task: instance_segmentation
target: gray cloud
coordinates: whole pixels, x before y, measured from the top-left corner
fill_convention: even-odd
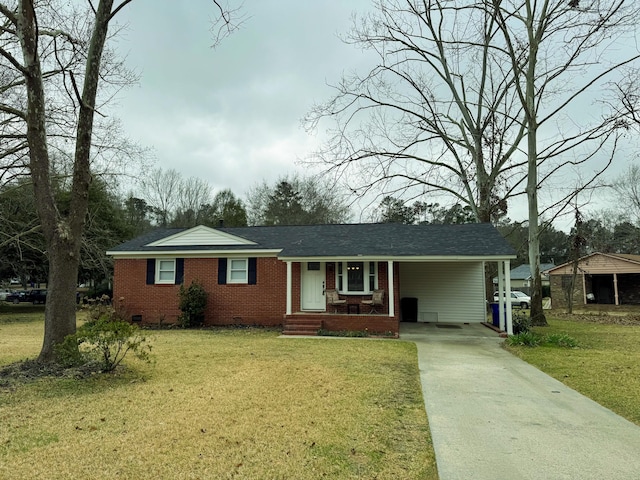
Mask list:
[[[246,1],[242,9],[247,18],[241,29],[212,50],[211,19],[218,13],[210,0],[175,2],[165,0],[139,0],[129,5],[117,20],[128,25],[118,40],[118,50],[128,53],[127,63],[141,74],[140,83],[120,95],[115,114],[121,117],[129,136],[154,149],[158,165],[164,168],[175,168],[186,176],[198,176],[207,180],[217,189],[230,188],[237,194],[244,194],[248,187],[264,179],[271,180],[300,168],[295,165],[296,159],[306,156],[317,147],[320,138],[306,134],[300,127],[300,121],[314,103],[327,99],[332,92],[326,82],[337,80],[342,72],[362,65],[367,59],[360,51],[342,42],[337,35],[348,31],[352,10],[364,11],[370,7],[368,0],[349,1]]]

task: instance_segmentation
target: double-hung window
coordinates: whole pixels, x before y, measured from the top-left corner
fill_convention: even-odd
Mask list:
[[[227,262],[228,268],[228,272],[227,279],[228,283],[248,283],[248,259],[244,258],[240,259],[236,259],[232,258]]]
[[[175,284],[176,267],[176,263],[175,259],[156,259],[156,273],[155,284]]]
[[[338,262],[336,272],[336,282],[339,292],[346,294],[351,293],[369,294],[377,288],[377,262]]]

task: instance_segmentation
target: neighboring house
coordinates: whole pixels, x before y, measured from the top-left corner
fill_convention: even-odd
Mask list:
[[[621,305],[622,304],[640,304],[640,255],[600,253],[596,252],[579,259],[573,297],[574,305],[583,305],[588,303]],[[567,262],[548,271],[551,281],[551,292],[554,308],[567,307],[567,292],[570,288],[573,272],[573,262]]]
[[[179,285],[199,281],[208,293],[205,325],[284,325],[286,331],[294,333],[322,328],[330,330],[366,330],[381,333],[398,333],[399,321],[442,322],[484,322],[486,318],[484,262],[497,262],[506,270],[516,253],[491,224],[438,225],[352,224],[344,225],[283,226],[266,227],[166,229],[154,231],[118,246],[108,252],[114,259],[114,304],[133,320],[145,323],[175,323],[179,315],[178,302]],[[384,290],[383,304],[373,309],[361,301],[371,299],[374,290]],[[346,300],[340,305],[327,304],[326,290],[337,290],[341,300]]]
[[[531,279],[530,264],[524,264],[510,270],[511,288],[513,290],[519,290],[523,289],[527,291],[531,286]],[[544,264],[540,264],[540,268],[542,284],[544,286],[550,285],[549,275],[545,272],[555,267],[555,263],[546,263]],[[498,278],[494,277],[493,282],[495,286],[498,282]]]

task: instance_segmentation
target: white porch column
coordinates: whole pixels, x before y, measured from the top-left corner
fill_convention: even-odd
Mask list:
[[[504,299],[507,298],[504,288],[505,273],[504,262],[499,260],[498,265],[498,297],[499,319],[499,327],[501,331],[506,331],[505,326],[505,303]]]
[[[287,268],[286,291],[286,315],[292,315],[292,262],[287,260],[286,264]]]
[[[614,272],[613,277],[614,292],[615,298],[615,305],[619,305],[618,283],[617,278],[617,274],[615,273]]]
[[[394,280],[394,276],[393,261],[388,261],[388,288],[389,296],[388,294],[389,300],[389,317],[395,317],[395,303]]]
[[[510,297],[511,288],[510,279],[510,260],[506,260],[504,263],[505,271],[505,296],[506,318],[506,331],[508,335],[513,335],[512,314],[511,302]],[[506,297],[508,293],[509,297]]]

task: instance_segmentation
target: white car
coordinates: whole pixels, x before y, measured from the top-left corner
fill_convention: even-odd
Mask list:
[[[0,289],[0,301],[6,301],[6,297],[11,293],[11,290],[7,289]]]
[[[518,305],[522,308],[529,308],[531,304],[531,298],[523,292],[519,291],[511,291],[510,300],[512,307]],[[494,292],[494,302],[499,302],[498,292]]]

